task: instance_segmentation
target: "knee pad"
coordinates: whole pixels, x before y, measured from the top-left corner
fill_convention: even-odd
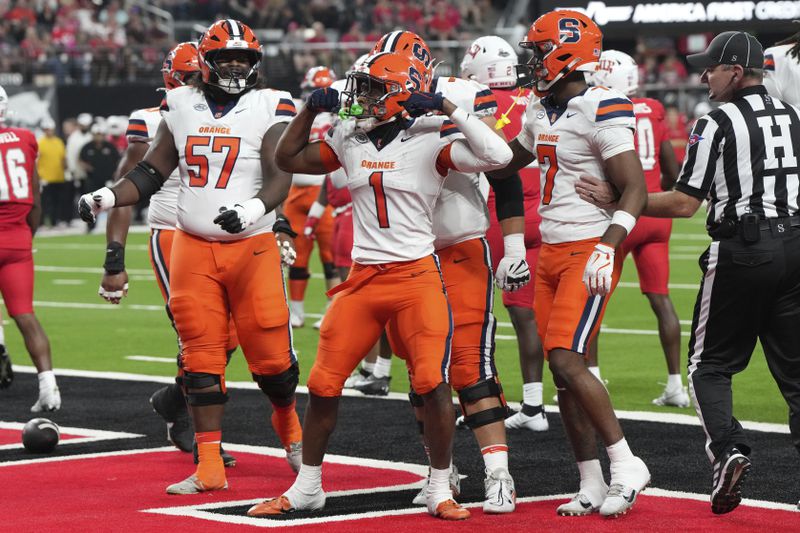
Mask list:
[[[251,374],[254,380],[262,391],[266,395],[272,399],[283,400],[288,400],[294,394],[299,381],[299,366],[295,364],[285,371],[275,375],[267,375]]]
[[[213,374],[194,372],[184,372],[181,380],[185,391],[186,400],[189,405],[198,406],[220,405],[227,402],[228,397],[222,376]],[[211,392],[194,392],[190,389],[201,389],[217,386],[219,386],[220,390]]]
[[[323,263],[324,276],[326,280],[329,280],[337,277],[338,273],[333,263],[329,263],[325,262],[327,263]]]
[[[197,310],[202,308],[199,301],[189,295],[172,295],[169,301],[168,308],[171,313],[180,341],[185,342],[199,337],[205,333],[207,326],[204,313],[198,313]]]
[[[473,413],[469,415],[465,414],[464,423],[472,429],[504,420],[507,414],[507,407],[504,400],[502,392],[502,387],[494,380],[484,380],[458,391],[459,399],[462,405],[462,411],[467,412],[463,407],[466,404],[475,402],[485,398],[498,398],[502,405]]]
[[[310,278],[310,274],[307,268],[303,267],[304,268],[298,267],[290,267],[288,276],[290,280],[307,280]]]

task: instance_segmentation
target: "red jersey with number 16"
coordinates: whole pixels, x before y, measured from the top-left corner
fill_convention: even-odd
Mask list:
[[[34,174],[34,166],[38,152],[38,144],[32,132],[25,129],[0,127],[0,248],[14,249],[30,247],[31,233],[26,221],[27,216],[32,207],[33,201],[32,183]]]
[[[648,192],[661,192],[661,184],[660,154],[662,141],[669,138],[665,120],[665,111],[663,105],[657,100],[650,98],[632,98],[636,123],[635,145],[643,167]]]

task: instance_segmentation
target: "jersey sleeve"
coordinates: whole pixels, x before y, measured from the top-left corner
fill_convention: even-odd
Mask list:
[[[522,117],[520,131],[516,138],[520,145],[532,153],[535,153],[535,135],[533,128],[535,123],[533,115],[534,111],[534,104],[532,100],[527,107]]]
[[[337,168],[342,167],[341,163],[343,156],[343,123],[338,123],[332,127],[326,132],[324,140],[320,143],[320,154],[328,172],[331,172]]]
[[[284,91],[277,91],[278,97],[276,106],[274,110],[275,122],[289,122],[296,114],[296,106],[290,94]]]
[[[140,142],[149,143],[153,140],[155,133],[148,130],[147,122],[144,118],[142,112],[137,110],[130,115],[126,132],[126,138],[129,143]]]
[[[679,191],[702,200],[707,198],[712,186],[716,172],[717,161],[720,155],[719,147],[722,131],[717,124],[708,114],[698,119],[692,130],[687,145],[686,157],[677,182],[675,188]]]
[[[159,112],[163,120],[167,125],[168,129],[173,133],[173,125],[171,124],[170,103],[170,93],[168,92],[162,100],[159,108]]]
[[[617,127],[628,128],[635,132],[635,118],[633,104],[629,99],[623,96],[611,96],[611,97],[600,100],[595,113],[595,124],[598,129]]]
[[[484,88],[476,93],[473,102],[473,113],[476,115],[481,117],[492,116],[496,113],[498,106],[495,96],[489,88]]]
[[[604,161],[609,159],[623,152],[635,150],[633,130],[622,126],[603,128],[596,131],[594,137],[594,141],[598,152]]]
[[[440,139],[445,139],[448,143],[459,138],[463,138],[463,135],[458,128],[450,119],[443,121],[441,126],[439,129],[439,135]]]

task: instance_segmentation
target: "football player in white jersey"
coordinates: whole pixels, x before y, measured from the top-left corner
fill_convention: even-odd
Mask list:
[[[800,106],[800,32],[797,32],[789,37],[764,50],[764,85],[772,96],[796,106]]]
[[[630,451],[604,385],[584,366],[586,347],[599,328],[605,305],[619,278],[621,255],[614,252],[633,228],[646,202],[646,188],[642,168],[633,140],[635,121],[632,102],[619,92],[599,87],[588,88],[583,71],[593,71],[601,52],[602,35],[596,24],[583,13],[561,9],[542,16],[533,23],[522,46],[531,49],[534,55],[529,64],[535,93],[542,98],[527,105],[522,131],[510,145],[515,157],[496,178],[524,167],[537,158],[541,173],[541,231],[543,243],[537,266],[534,306],[540,336],[558,392],[559,405],[566,432],[577,461],[581,478],[580,489],[573,499],[557,508],[560,515],[584,515],[599,511],[601,515],[612,517],[626,513],[634,504],[636,496],[649,483],[650,475],[645,463]],[[581,175],[605,176],[622,192],[618,210],[612,214],[582,200],[573,187]],[[598,458],[595,431],[604,440],[610,461],[611,479],[607,487]]]
[[[493,314],[494,288],[491,257],[485,235],[489,225],[489,216],[485,199],[489,186],[482,174],[451,171],[433,209],[434,248],[439,258],[452,311],[454,328],[452,344],[451,383],[458,394],[464,414],[463,423],[473,431],[482,453],[486,468],[484,513],[508,513],[515,509],[514,482],[508,471],[508,450],[504,422],[507,411],[494,361],[494,339],[496,320]],[[459,108],[481,119],[491,128],[494,124],[495,100],[489,88],[475,81],[452,77],[435,77],[433,73],[434,59],[426,43],[413,32],[400,31],[387,34],[378,41],[372,52],[393,52],[405,55],[426,78],[431,79],[431,92],[441,94]],[[497,204],[505,235],[506,253],[498,268],[496,282],[503,290],[517,290],[530,281],[530,271],[525,258],[522,188],[519,177],[494,181],[493,187],[500,200]],[[417,418],[424,435],[424,412],[422,400],[412,391],[410,396]],[[458,130],[447,120],[444,135],[457,134]],[[426,487],[422,488],[413,503],[424,504]],[[460,489],[455,468],[451,483],[455,492]]]
[[[304,421],[303,464],[294,485],[280,497],[255,506],[247,512],[252,516],[274,515],[297,510],[319,510],[325,506],[321,466],[329,437],[335,425],[338,403],[345,380],[388,325],[390,342],[396,353],[405,355],[413,389],[423,398],[425,409],[425,436],[430,449],[431,474],[426,498],[429,514],[448,521],[469,518],[469,512],[454,501],[449,482],[454,416],[448,382],[452,319],[434,247],[432,212],[448,171],[476,172],[505,166],[511,154],[501,139],[476,117],[469,115],[439,94],[428,93],[429,81],[407,57],[393,53],[375,54],[348,79],[345,109],[357,119],[344,121],[331,130],[323,143],[308,143],[308,134],[316,114],[339,106],[339,94],[331,89],[317,90],[281,138],[276,156],[282,169],[293,172],[325,173],[344,167],[353,202],[354,229],[353,266],[349,279],[334,289],[337,294],[322,326],[317,358],[308,380],[310,398]],[[351,324],[358,324],[360,335],[352,335]],[[421,116],[437,110],[448,116]],[[404,112],[417,119],[403,119]]]
[[[317,202],[326,175],[293,174],[291,190],[287,199],[283,206],[283,212],[287,216],[298,235],[294,242],[297,254],[295,262],[289,269],[289,304],[292,324],[294,328],[303,327],[305,320],[304,297],[310,275],[308,265],[314,241],[316,241],[326,283],[326,291],[341,282],[333,264],[331,245],[333,229],[332,210],[326,208]],[[304,99],[317,88],[328,87],[337,79],[332,69],[324,66],[315,66],[307,72],[301,85],[302,93],[301,98]],[[311,131],[311,140],[322,140],[326,132],[333,125],[334,117],[331,113],[323,113],[318,115]],[[308,216],[318,219],[314,240],[309,239],[303,232]],[[319,330],[321,319],[314,323],[313,327]]]
[[[229,18],[212,24],[197,44],[202,82],[169,90],[161,106],[163,119],[144,159],[115,184],[82,196],[79,207],[81,216],[88,221],[111,207],[131,205],[159,190],[177,166],[180,174],[176,229],[171,256],[169,308],[181,341],[182,382],[195,426],[199,462],[196,472],[184,481],[166,487],[169,494],[187,494],[228,488],[220,453],[221,423],[227,397],[224,379],[230,316],[234,320],[240,344],[254,379],[273,404],[272,423],[285,448],[298,452],[303,435],[295,409],[295,390],[298,380],[297,360],[292,345],[288,311],[281,269],[281,254],[272,229],[276,219],[274,211],[286,198],[292,177],[275,166],[274,151],[281,133],[296,112],[289,93],[257,88],[261,48],[250,27]]]

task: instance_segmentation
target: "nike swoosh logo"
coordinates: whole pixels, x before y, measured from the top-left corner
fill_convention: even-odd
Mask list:
[[[427,272],[427,270],[424,270],[419,272],[413,273],[410,274],[410,277],[414,278],[419,276]]]
[[[634,490],[632,490],[629,496],[624,496],[624,499],[629,503],[633,503],[633,502],[635,499],[636,491]]]
[[[240,109],[235,111],[234,114],[237,114],[243,111],[247,110],[247,108],[243,109]]]
[[[453,263],[460,263],[469,259],[470,258],[466,257],[464,258],[455,259],[454,258]]]
[[[591,502],[580,500],[579,502],[584,509],[588,509],[592,508],[592,506]]]
[[[411,139],[413,137],[404,137],[406,138],[401,138],[401,143],[404,142],[405,142]]]
[[[570,118],[578,113],[574,112],[572,113],[568,113],[566,114],[566,118]]]
[[[262,254],[267,251],[266,250],[263,250],[259,251],[254,251],[253,254],[255,256],[257,256]]]
[[[574,256],[583,254],[584,253],[579,251],[575,251],[570,253],[570,256]]]

